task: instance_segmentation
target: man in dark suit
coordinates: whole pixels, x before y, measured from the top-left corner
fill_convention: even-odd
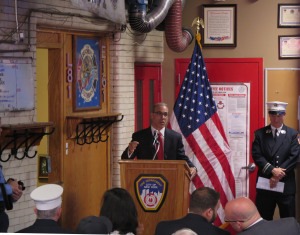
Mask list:
[[[255,132],[255,138],[252,147],[252,157],[258,168],[258,178],[262,177],[268,180],[269,184],[267,189],[264,188],[257,185],[256,205],[262,217],[267,220],[272,220],[276,205],[278,205],[281,218],[295,216],[295,195],[296,191],[295,174],[294,170],[296,165],[299,154],[299,145],[297,137],[298,133],[297,131],[285,125],[284,124],[284,117],[286,113],[286,109],[287,103],[276,101],[272,102],[268,102],[267,104],[270,121],[270,125],[267,126],[260,129]],[[284,185],[283,193],[277,190],[277,185],[283,183]]]
[[[158,223],[156,228],[155,235],[170,235],[176,231],[183,228],[187,228],[193,231],[198,234],[221,235],[229,235],[229,232],[217,227],[212,224],[215,219],[217,215],[217,211],[220,205],[220,194],[214,190],[208,187],[203,187],[195,190],[192,194],[190,200],[189,213],[185,217],[175,220],[166,221],[162,221]]]
[[[299,224],[294,217],[284,218],[277,220],[268,221],[263,219],[259,213],[254,203],[248,198],[244,197],[239,197],[241,198],[234,199],[226,204],[224,212],[225,212],[225,222],[229,222],[234,229],[238,232],[238,235],[265,235],[269,234],[274,235],[281,235],[285,234],[292,235],[300,235],[300,229]]]
[[[143,159],[152,160],[156,159],[163,160],[185,160],[190,168],[190,174],[192,178],[195,175],[197,171],[195,167],[188,157],[185,154],[184,146],[182,140],[182,136],[178,133],[165,127],[168,122],[168,106],[164,103],[156,103],[153,108],[153,112],[151,114],[151,125],[150,127],[137,132],[133,133],[132,140],[121,156],[122,159]],[[160,137],[162,142],[160,142]],[[160,152],[162,154],[160,157]]]
[[[61,186],[54,184],[46,184],[48,185],[43,185],[35,189],[31,192],[30,197],[34,200],[35,206],[35,211],[37,218],[33,225],[32,225],[17,232],[18,233],[61,233],[59,234],[66,233],[71,233],[71,231],[68,231],[62,228],[57,222],[61,215],[61,210],[62,212],[61,206],[62,200],[61,196],[63,192],[63,188]]]

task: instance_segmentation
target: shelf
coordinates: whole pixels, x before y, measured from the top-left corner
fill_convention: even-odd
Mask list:
[[[0,125],[1,130],[0,139],[0,161],[5,162],[9,160],[11,156],[14,156],[16,159],[21,160],[25,158],[25,157],[32,158],[36,156],[37,150],[33,155],[29,155],[29,149],[34,146],[38,146],[43,136],[47,135],[51,135],[55,130],[53,122],[31,122],[33,123],[18,124],[14,124]],[[7,149],[11,149],[11,152],[6,159],[3,159],[2,152]],[[18,148],[25,148],[22,156],[18,156]]]
[[[67,138],[72,139],[76,139],[76,143],[79,145],[89,144],[101,142],[107,142],[108,138],[107,132],[113,123],[122,121],[123,115],[119,113],[109,113],[105,114],[94,115],[96,114],[88,115],[84,114],[78,115],[67,116]]]

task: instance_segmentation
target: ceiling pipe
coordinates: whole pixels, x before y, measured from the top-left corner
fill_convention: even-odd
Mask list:
[[[151,9],[147,15],[147,0],[126,0],[129,4],[129,22],[132,29],[138,32],[145,33],[149,32],[156,28],[158,30],[164,30],[165,32],[166,41],[170,49],[176,52],[180,52],[184,51],[193,40],[193,35],[191,31],[187,29],[182,28],[182,9],[185,4],[185,0],[159,0],[151,5]]]
[[[129,6],[128,15],[129,13],[129,23],[132,29],[138,32],[145,33],[147,33],[151,31],[157,27],[165,18],[170,8],[175,1],[176,0],[158,0],[155,7],[153,8],[147,13],[148,0],[128,0]]]
[[[182,27],[182,9],[181,0],[176,0],[175,2],[170,9],[165,20],[165,33],[166,41],[170,49],[176,52],[181,52],[183,51],[190,45],[194,38],[191,30],[183,28]]]

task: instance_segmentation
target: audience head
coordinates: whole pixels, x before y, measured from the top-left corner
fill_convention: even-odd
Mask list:
[[[217,211],[220,205],[220,194],[213,189],[208,187],[203,187],[195,190],[192,194],[190,200],[189,212],[192,213],[198,214],[204,217],[210,223],[212,223],[215,219],[217,215]]]
[[[244,197],[240,197],[232,200],[227,203],[224,210],[225,214],[225,222],[229,222],[234,229],[238,232],[242,231],[243,230],[251,225],[259,219],[261,218],[261,217],[254,203],[248,198]]]
[[[160,130],[166,126],[168,122],[168,108],[166,103],[155,103],[153,107],[153,110],[151,114],[151,124],[155,129]]]
[[[134,203],[133,199],[129,193],[125,189],[121,188],[114,188],[105,192],[102,199],[102,205],[100,211],[100,216],[105,216],[110,219],[113,225],[113,231],[119,231],[120,234],[127,233],[132,233],[136,234],[136,230],[138,226],[138,219],[137,210]]]
[[[80,220],[76,230],[76,233],[81,234],[108,234],[112,232],[112,224],[110,220],[106,217],[104,216],[96,217],[98,216],[89,216]]]
[[[60,185],[52,184],[46,184],[48,185],[43,185],[39,187],[38,187],[31,192],[30,197],[34,200],[35,206],[35,212],[37,216],[38,219],[51,219],[56,221],[60,218],[61,212],[62,197],[63,189]]]
[[[171,235],[197,235],[197,233],[196,233],[192,230],[187,228],[183,228],[183,229],[178,230],[174,233]]]

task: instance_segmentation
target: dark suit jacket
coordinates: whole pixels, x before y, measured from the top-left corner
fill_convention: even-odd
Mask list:
[[[237,234],[240,235],[286,235],[299,235],[300,233],[300,229],[299,224],[294,217],[290,217],[288,218],[283,218],[278,220],[266,221],[268,220],[263,220],[255,224],[244,231]]]
[[[37,219],[34,224],[17,232],[18,233],[61,233],[59,234],[66,233],[73,233],[60,227],[58,223],[56,221],[49,219]]]
[[[163,221],[158,223],[156,228],[155,235],[170,235],[176,231],[180,229],[187,228],[191,229],[199,235],[230,235],[230,233],[213,225],[210,223],[208,223],[206,219],[199,215],[197,214],[189,213],[184,217],[182,218],[177,220]]]
[[[185,154],[184,147],[182,140],[182,136],[178,133],[172,130],[165,128],[164,145],[164,160],[185,160],[190,167],[194,167],[193,163],[189,159]],[[154,156],[155,152],[155,148],[153,144],[154,140],[153,135],[151,131],[151,127],[144,129],[137,132],[133,133],[132,137],[132,141],[138,141],[139,143],[136,149],[129,158],[133,159],[135,158],[139,159],[152,160]],[[128,146],[123,153],[121,157],[123,159],[128,159]]]
[[[285,183],[284,192],[286,194],[295,194],[296,190],[295,178],[295,174],[294,169],[296,165],[299,154],[299,144],[297,138],[298,131],[283,125],[280,135],[274,143],[273,136],[270,124],[269,125],[260,129],[255,132],[255,139],[252,145],[252,157],[254,161],[258,167],[258,176],[266,178],[271,178],[272,174],[271,172],[274,167],[280,167],[286,169],[286,176],[280,181]]]

